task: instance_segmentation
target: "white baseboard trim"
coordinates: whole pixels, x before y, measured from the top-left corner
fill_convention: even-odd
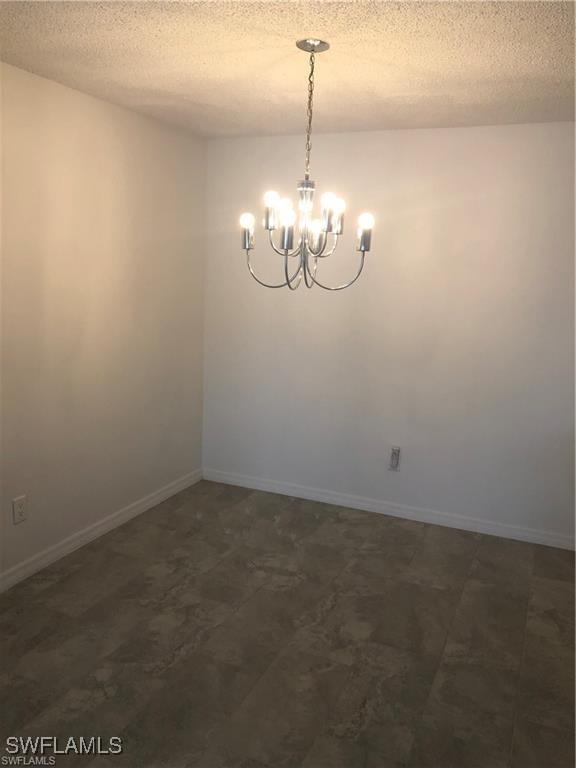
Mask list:
[[[162,502],[182,490],[202,480],[202,471],[198,469],[183,476],[152,493],[107,516],[95,523],[73,534],[57,544],[46,549],[0,574],[0,592],[4,591],[68,554]]]
[[[574,538],[568,535],[491,521],[411,506],[330,491],[284,482],[252,477],[213,469],[205,468],[202,476],[208,480],[321,502],[389,515],[421,522],[507,538],[571,550],[574,550]]]

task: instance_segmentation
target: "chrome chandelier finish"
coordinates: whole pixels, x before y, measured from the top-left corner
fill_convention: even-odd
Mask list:
[[[284,259],[284,279],[278,283],[268,283],[260,279],[256,274],[250,260],[250,251],[254,249],[254,231],[255,217],[250,213],[243,213],[240,218],[242,233],[242,248],[246,251],[248,271],[260,285],[269,288],[287,287],[295,291],[303,281],[308,289],[316,285],[326,290],[337,291],[349,287],[359,278],[365,264],[365,255],[370,249],[374,217],[368,213],[362,213],[358,220],[357,244],[356,249],[360,256],[356,272],[350,280],[340,285],[326,285],[317,278],[318,260],[331,256],[337,248],[339,236],[343,234],[345,206],[344,201],[332,193],[325,193],[321,199],[321,218],[312,218],[316,182],[310,179],[310,164],[315,62],[315,54],[327,50],[330,44],[313,37],[296,42],[298,48],[309,53],[308,97],[304,179],[298,183],[298,233],[296,246],[294,242],[297,217],[290,198],[282,198],[274,191],[267,192],[264,197],[265,207],[263,225],[267,231],[271,248]],[[278,230],[279,239],[275,234]]]

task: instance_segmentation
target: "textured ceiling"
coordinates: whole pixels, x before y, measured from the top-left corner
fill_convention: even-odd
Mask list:
[[[312,35],[327,39],[333,47],[317,57],[315,129],[327,131],[548,121],[573,119],[574,57],[574,7],[572,2],[377,2],[373,1],[335,2],[0,2],[0,55],[4,61],[78,89],[209,136],[300,132],[305,118],[307,56],[294,47],[295,39]]]

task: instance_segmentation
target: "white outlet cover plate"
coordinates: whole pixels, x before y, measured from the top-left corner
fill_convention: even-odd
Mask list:
[[[27,497],[24,495],[14,498],[12,501],[12,514],[13,524],[16,525],[21,523],[25,521],[27,517]]]

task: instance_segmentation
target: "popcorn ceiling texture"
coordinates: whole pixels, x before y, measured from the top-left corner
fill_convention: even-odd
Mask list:
[[[313,35],[330,41],[332,48],[318,59],[315,129],[328,132],[442,126],[452,126],[572,120],[574,105],[574,7],[572,2],[395,2],[0,2],[0,56],[6,62],[102,98],[207,136],[294,133],[304,129],[307,68],[307,57],[293,46],[296,39]]]

